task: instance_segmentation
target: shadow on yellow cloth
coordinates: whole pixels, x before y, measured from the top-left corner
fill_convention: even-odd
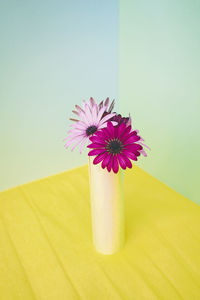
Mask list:
[[[125,172],[126,243],[122,251],[110,256],[104,256],[95,251],[92,241],[88,172],[87,165],[79,168],[11,189],[0,194],[0,300],[16,300],[20,299],[61,300],[81,299],[86,300],[134,300],[167,299],[165,300],[185,299],[189,300],[200,299],[200,207],[169,188],[139,168],[135,167]]]

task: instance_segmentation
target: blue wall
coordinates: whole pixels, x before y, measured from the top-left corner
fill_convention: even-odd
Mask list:
[[[0,6],[0,80],[0,139],[1,143],[0,152],[0,190],[71,168],[87,162],[87,156],[86,152],[80,155],[78,151],[73,152],[65,150],[62,141],[68,129],[68,120],[75,104],[92,96],[99,100],[110,96],[114,98],[117,94],[117,68],[118,2],[113,0],[109,1],[46,1],[24,1],[1,1]]]

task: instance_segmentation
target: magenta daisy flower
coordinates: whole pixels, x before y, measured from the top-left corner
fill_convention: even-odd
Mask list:
[[[110,120],[112,121],[116,121],[118,124],[119,125],[124,122],[127,125],[125,126],[129,126],[131,125],[132,127],[132,120],[130,115],[129,113],[129,117],[122,117],[121,114],[117,114]],[[152,149],[142,142],[144,142],[144,140],[141,136],[137,135],[141,138],[140,139],[137,143],[141,145],[142,145],[143,148],[140,150],[138,150],[142,155],[146,157],[147,155],[146,150],[145,152],[144,147],[150,150]],[[133,131],[137,132],[138,135],[139,131],[139,130],[134,129],[136,130],[131,129],[131,131]]]
[[[119,126],[121,123],[125,123],[127,126],[131,125],[131,119],[130,115],[129,117],[122,117],[121,114],[116,114],[112,119],[112,121],[116,121],[118,124]]]
[[[107,127],[103,128],[102,130],[96,131],[92,137],[90,137],[91,144],[86,147],[93,149],[87,154],[90,156],[96,156],[93,161],[93,164],[97,164],[101,163],[102,168],[107,168],[110,173],[111,169],[116,173],[117,173],[119,169],[119,164],[123,170],[127,168],[125,167],[132,168],[131,160],[137,161],[137,157],[140,156],[140,151],[144,148],[138,143],[137,143],[140,139],[136,131],[131,131],[131,125],[127,126],[125,122],[122,122],[121,124],[114,127],[111,121],[107,121]]]
[[[97,105],[93,99],[92,104],[93,105],[88,104],[90,103],[84,102],[84,106],[82,109],[81,107],[77,105],[76,107],[78,111],[79,120],[74,120],[75,122],[71,125],[72,129],[68,131],[69,135],[63,140],[66,141],[65,146],[67,148],[72,145],[72,149],[73,151],[76,146],[80,145],[80,152],[82,152],[84,146],[89,139],[89,137],[93,135],[96,131],[103,128],[107,126],[107,121],[111,119],[115,114],[116,113],[109,113],[104,116],[103,115],[106,110],[108,106],[104,105],[99,109]],[[113,121],[112,122],[115,126],[117,123]]]

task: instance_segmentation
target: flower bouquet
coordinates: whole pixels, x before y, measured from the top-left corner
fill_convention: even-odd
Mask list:
[[[88,152],[89,162],[89,171],[90,185],[92,222],[93,240],[96,250],[103,254],[112,254],[118,251],[124,245],[124,208],[123,185],[123,175],[122,171],[128,168],[132,168],[132,164],[131,160],[136,161],[140,155],[147,156],[146,152],[143,148],[150,148],[142,142],[144,142],[143,138],[139,135],[139,131],[132,128],[132,124],[131,117],[123,117],[115,112],[112,112],[114,107],[114,100],[110,103],[109,98],[97,104],[92,96],[88,102],[84,101],[83,106],[75,105],[73,112],[77,117],[69,119],[72,121],[71,128],[68,132],[68,136],[64,139],[66,148],[72,145],[72,151],[75,147],[80,146],[80,154],[86,144],[90,151]]]

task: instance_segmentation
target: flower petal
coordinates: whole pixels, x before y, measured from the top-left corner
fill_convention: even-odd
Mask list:
[[[107,128],[108,127],[101,129],[101,131],[104,135],[105,136],[105,140],[107,140],[111,139],[110,133],[109,132]]]
[[[102,100],[99,104],[98,108],[99,112],[100,110],[103,106],[103,102]]]
[[[114,138],[118,138],[118,132],[119,126],[115,126],[114,129]]]
[[[138,143],[150,150],[151,150],[151,148],[142,142],[139,141]]]
[[[78,126],[83,128],[87,128],[88,126],[86,123],[81,120],[78,121],[78,122],[70,124],[69,126],[74,128],[74,127]]]
[[[95,103],[95,99],[94,101],[93,97],[90,97],[90,103],[92,107]]]
[[[137,156],[133,153],[126,150],[123,151],[124,155],[125,155],[129,158],[135,161],[137,161]]]
[[[130,113],[129,115],[129,119],[127,123],[127,126],[131,126],[132,120],[130,116]]]
[[[113,162],[113,155],[110,155],[110,159],[108,165],[107,163],[107,168],[108,172],[110,172],[112,168]]]
[[[107,122],[106,122],[100,126],[98,126],[98,130],[103,128],[107,127]],[[118,125],[118,123],[114,121],[111,121],[111,122],[113,125],[114,126]]]
[[[79,112],[75,111],[77,110],[72,110],[73,113],[79,116]]]
[[[128,168],[132,168],[132,164],[130,160],[129,159],[125,154],[121,153],[121,155],[124,159],[126,161],[126,165]]]
[[[98,125],[102,117],[104,112],[105,112],[106,108],[106,107],[103,106],[99,111],[98,113],[97,120],[96,121]]]
[[[95,103],[92,108],[92,119],[94,124],[97,125],[98,125],[97,118],[98,117],[97,112],[97,104]]]
[[[105,151],[105,149],[94,149],[90,151],[89,151],[88,155],[90,156],[99,155],[100,153],[104,153]]]
[[[140,156],[140,152],[139,151],[135,151],[134,153],[136,156]]]
[[[125,141],[123,141],[124,144],[128,144],[137,143],[135,142],[139,141],[139,137],[137,136],[132,136]]]
[[[82,133],[84,136],[85,130],[85,129],[80,128],[82,129],[78,128],[73,128],[75,129],[71,129],[67,132],[73,135]]]
[[[88,140],[88,137],[85,137],[81,143],[80,149],[80,153],[82,153],[83,148]],[[84,141],[84,139],[85,139],[85,140]]]
[[[98,138],[102,138],[100,139],[104,140],[106,139],[106,136],[103,130],[97,130],[93,136],[94,138],[94,136]]]
[[[119,163],[122,169],[126,169],[126,161],[121,154],[117,154]]]
[[[93,147],[93,149],[96,148],[105,148],[105,145],[100,143],[92,143],[87,146],[87,147],[92,149]]]
[[[112,118],[115,114],[116,113],[110,113],[112,114],[108,114],[100,120],[99,125],[100,126],[107,121]]]
[[[113,110],[115,102],[115,100],[113,100],[110,105],[108,109],[108,111],[110,114],[112,110]]]
[[[72,143],[76,142],[76,140],[84,138],[85,137],[81,134],[79,135],[70,136],[70,140],[69,138],[68,140],[65,144],[65,146],[66,148],[70,146]]]
[[[87,137],[83,137],[81,138],[76,140],[76,142],[71,149],[72,152],[78,145],[81,145],[84,140],[88,138]],[[75,142],[74,140],[73,143]]]
[[[102,162],[102,163],[101,165],[103,169],[107,166],[110,160],[111,154],[107,153],[107,155]]]
[[[114,138],[114,126],[113,125],[109,120],[107,124],[107,129],[110,135],[110,138]]]
[[[105,151],[104,153],[102,153],[95,157],[93,161],[93,164],[97,164],[101,162],[105,157],[107,154]]]
[[[103,105],[107,107],[109,104],[109,97],[107,97],[104,103],[105,104]]]
[[[74,123],[71,125],[72,129],[71,130],[77,129],[86,130],[87,127],[89,127],[85,124],[83,124],[79,122],[78,121],[75,125]]]
[[[126,128],[126,124],[122,122],[118,127],[118,138],[120,138],[122,133],[123,133]]]
[[[87,127],[92,125],[91,124],[91,123],[87,118],[85,114],[86,113],[81,111],[80,113],[80,117],[81,121],[85,123],[87,126]]]
[[[98,126],[98,130],[102,129],[106,127],[107,127],[107,123],[106,122],[100,126]]]
[[[84,111],[79,105],[75,105],[75,107],[80,114],[81,110],[83,113]]]
[[[129,127],[126,127],[124,131],[121,133],[120,138],[122,141],[123,139],[123,138],[127,136],[129,133],[131,129],[131,126],[127,126]],[[123,124],[123,123],[122,122],[122,124]]]
[[[115,121],[111,121],[111,124],[112,122],[113,126],[117,126],[118,124],[119,123]]]
[[[140,149],[140,153],[145,157],[147,157],[147,154],[143,148],[141,151]]]
[[[84,106],[85,110],[85,116],[89,123],[90,124],[94,123],[93,122],[92,114],[89,106],[86,102]]]
[[[97,136],[98,135],[94,135],[90,137],[90,141],[92,141],[94,143],[99,143],[105,145],[106,145],[105,140],[100,137],[99,135]]]
[[[142,150],[142,146],[140,144],[132,143],[134,144],[129,144],[125,145],[125,150],[128,150],[130,152],[134,152],[140,150]]]
[[[117,157],[117,155],[114,155],[113,160],[113,168],[112,166],[114,173],[117,173],[119,169],[119,165]]]
[[[127,133],[123,135],[122,140],[125,141],[129,138],[133,136],[133,137],[137,136],[139,141],[140,137],[138,136],[136,131],[131,131],[130,133],[126,132]]]

